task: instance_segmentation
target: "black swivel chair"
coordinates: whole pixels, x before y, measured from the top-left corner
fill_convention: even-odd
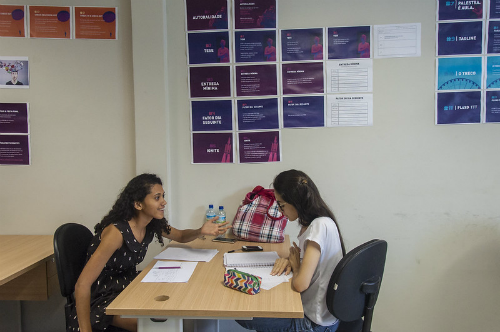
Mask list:
[[[75,285],[78,278],[86,263],[86,258],[87,250],[94,234],[85,226],[74,223],[67,223],[58,227],[54,234],[54,250],[55,260],[61,293],[67,300],[65,307],[66,331],[68,328],[69,316],[75,304],[74,295]]]
[[[371,325],[375,303],[376,303],[384,271],[387,249],[387,241],[375,239],[365,243],[348,252],[341,260],[336,267],[330,280],[327,292],[327,306],[329,311],[341,321],[337,332],[370,332]]]

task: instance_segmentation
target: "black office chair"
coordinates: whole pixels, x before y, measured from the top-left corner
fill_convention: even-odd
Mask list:
[[[327,305],[329,312],[340,320],[340,324],[337,332],[370,332],[374,308],[380,288],[385,264],[387,249],[387,241],[375,239],[365,243],[348,252],[341,260],[336,267],[330,280],[327,292]]]
[[[69,316],[75,304],[74,295],[75,285],[78,278],[86,263],[87,250],[90,244],[93,234],[87,227],[80,224],[72,223],[67,223],[58,227],[54,234],[54,254],[61,293],[67,300],[65,307],[66,331],[68,328]]]

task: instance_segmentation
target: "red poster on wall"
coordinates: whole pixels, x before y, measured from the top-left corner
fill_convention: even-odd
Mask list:
[[[75,39],[117,39],[117,7],[74,7],[75,29]]]
[[[25,14],[26,10],[24,5],[0,5],[0,37],[26,37],[26,25]]]
[[[46,38],[67,39],[71,39],[71,7],[67,6],[62,7],[60,6],[29,6],[29,18],[30,26],[29,28],[30,32],[29,36],[32,38]]]

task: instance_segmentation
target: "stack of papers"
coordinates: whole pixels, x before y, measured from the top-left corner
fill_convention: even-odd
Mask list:
[[[178,260],[187,261],[204,262],[208,262],[218,253],[218,249],[203,249],[181,248],[169,247],[162,252],[153,258],[155,259],[164,260]]]
[[[142,280],[141,282],[188,282],[196,267],[197,262],[173,262],[157,261],[153,267]]]

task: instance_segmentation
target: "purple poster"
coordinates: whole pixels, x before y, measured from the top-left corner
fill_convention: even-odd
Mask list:
[[[234,11],[235,29],[253,29],[266,28],[275,29],[276,27],[277,14],[276,7],[277,7],[276,0],[234,0]]]
[[[267,61],[276,62],[276,30],[254,30],[252,31],[235,31],[234,35],[235,37],[235,54],[236,62],[265,62]]]
[[[233,163],[234,161],[233,155],[234,149],[233,136],[233,132],[226,132],[222,133],[192,133],[192,142],[193,164],[201,163],[203,164],[220,163]]]
[[[292,63],[282,64],[282,79],[283,95],[292,94],[301,94],[324,93],[324,87],[323,62],[310,62],[308,63]]]
[[[486,91],[486,106],[485,104],[486,110],[486,122],[500,122],[500,91]]]
[[[499,19],[500,17],[500,0],[489,0],[490,7],[489,14],[489,18],[492,19]]]
[[[500,21],[489,21],[488,24],[487,53],[490,54],[496,53],[500,53]]]
[[[233,130],[233,123],[232,100],[216,100],[212,101],[191,101],[191,111],[192,131],[222,131]]]
[[[275,64],[268,64],[264,65],[251,65],[237,66],[235,67],[236,75],[236,92],[238,97],[247,96],[256,96],[277,95],[277,68]]]
[[[479,19],[483,19],[483,0],[438,0],[438,20],[460,20]]]
[[[190,77],[189,75],[190,93],[191,98],[206,97],[231,97],[231,66],[212,66],[210,67],[190,67],[189,69]]]
[[[30,165],[30,156],[29,139],[29,135],[0,135],[0,165]]]
[[[208,1],[204,0],[185,0],[186,8],[186,23],[188,31],[199,30],[228,29],[228,25],[227,0],[212,0]]]
[[[321,60],[325,57],[323,55],[324,51],[323,48],[324,40],[323,36],[324,28],[315,28],[313,29],[299,29],[281,30],[281,43],[282,61],[292,61],[315,60]]]
[[[370,38],[371,26],[354,26],[352,27],[334,27],[328,28],[328,59],[338,59],[361,58],[371,58],[370,47]]]
[[[0,134],[29,134],[28,121],[28,103],[0,103]]]
[[[481,91],[476,91],[474,92],[459,92],[437,93],[437,118],[436,120],[437,124],[450,124],[473,123],[480,123],[481,107]]]
[[[239,163],[258,163],[277,162],[281,161],[280,136],[280,131],[265,131],[263,132],[243,132],[238,134]]]
[[[229,32],[225,31],[219,32],[188,33],[188,51],[189,64],[222,63],[226,63],[230,62],[230,55]]]
[[[279,129],[279,107],[277,98],[271,98],[267,99],[241,99],[237,101],[237,106],[238,130],[250,130],[273,129]]]
[[[439,23],[438,30],[437,47],[439,56],[448,55],[473,54],[482,54],[483,36],[483,21],[475,21],[471,22]]]
[[[283,97],[283,127],[286,128],[309,127],[325,127],[325,105],[324,96],[305,96],[303,97]]]

